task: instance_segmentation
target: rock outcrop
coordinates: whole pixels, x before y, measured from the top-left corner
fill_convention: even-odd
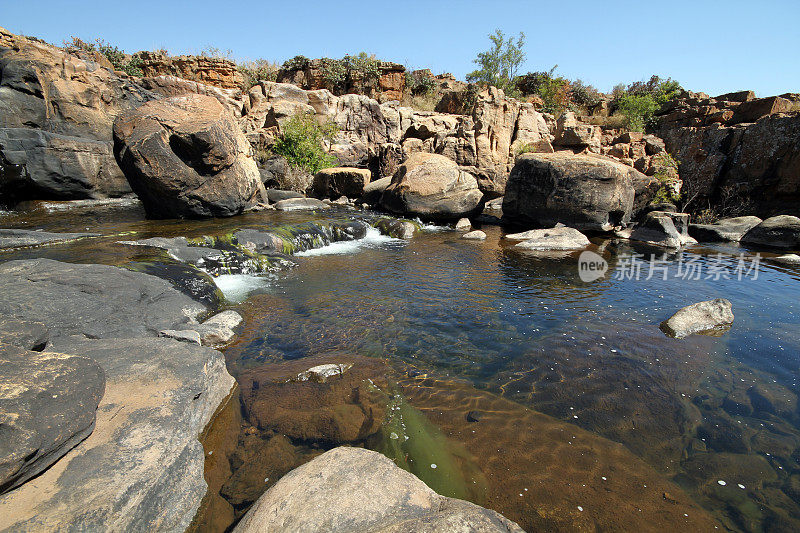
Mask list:
[[[599,156],[558,152],[551,154],[525,154],[519,157],[509,177],[503,204],[503,219],[513,224],[551,227],[559,223],[581,230],[606,231],[630,221],[634,198],[633,177],[639,174],[636,170],[613,160]]]
[[[230,115],[216,99],[201,95],[187,95],[151,102],[119,116],[114,126],[115,155],[131,186],[142,201],[149,216],[157,218],[228,216],[239,214],[261,186],[260,175],[251,154],[251,148]]]
[[[233,531],[240,533],[307,531],[334,531],[340,533],[368,531],[398,532],[411,531],[471,531],[487,533],[523,532],[518,525],[495,512],[465,501],[438,495],[412,474],[399,468],[390,460],[379,453],[357,448],[340,447],[329,451],[287,474],[258,500]]]
[[[685,191],[696,205],[712,204],[724,211],[736,211],[765,217],[781,214],[800,215],[800,113],[789,111],[797,100],[793,95],[755,99],[751,91],[743,91],[711,98],[701,93],[673,101],[663,110],[659,122],[658,133],[664,140],[667,149],[679,161],[681,174],[685,179]]]
[[[136,54],[141,61],[140,67],[145,77],[152,77],[168,75],[225,89],[240,89],[244,81],[243,77],[232,60],[216,57],[188,55],[172,56],[159,52],[143,51]]]
[[[31,352],[6,344],[0,344],[0,425],[3,429],[0,433],[0,494],[17,487],[46,469],[89,435],[94,427],[96,410],[105,389],[105,379],[103,371],[97,363],[91,359],[60,354]]]
[[[113,158],[112,143],[112,125],[116,115],[157,97],[153,94],[91,59],[81,59],[59,48],[11,34],[0,28],[3,45],[0,49],[0,114],[3,118],[0,134],[0,196],[5,204],[27,199],[48,198],[72,199],[112,197],[130,193],[130,187]]]
[[[695,333],[710,331],[723,331],[731,325],[734,319],[731,302],[726,299],[718,298],[718,299],[701,302],[684,307],[660,325],[662,331],[669,336],[677,338],[682,338]]]
[[[407,159],[393,177],[390,185],[384,190],[381,201],[382,206],[394,213],[442,220],[457,219],[476,210],[480,205],[483,195],[480,191],[475,177],[461,169],[452,160],[440,155],[417,152]]]

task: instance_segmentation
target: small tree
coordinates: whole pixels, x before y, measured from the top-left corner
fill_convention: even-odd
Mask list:
[[[488,51],[480,53],[473,62],[481,68],[466,75],[469,82],[485,83],[499,88],[510,94],[516,94],[516,88],[513,83],[520,66],[526,60],[526,54],[523,49],[525,44],[525,35],[521,31],[515,42],[513,36],[506,39],[504,33],[498,29],[488,36],[493,45]]]

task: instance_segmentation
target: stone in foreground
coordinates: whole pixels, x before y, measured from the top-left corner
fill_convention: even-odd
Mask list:
[[[381,205],[393,213],[441,220],[458,219],[476,210],[479,206],[483,196],[473,175],[460,169],[453,160],[441,155],[419,152],[409,157],[400,167],[392,178],[391,184],[386,188],[381,199]]]
[[[48,326],[51,338],[72,335],[81,335],[91,338],[146,336],[156,336],[160,331],[169,329],[180,330],[206,311],[206,307],[176,289],[168,282],[156,277],[112,266],[64,263],[47,259],[13,260],[0,265],[0,314],[23,320],[42,322]]]
[[[24,247],[73,241],[82,238],[98,236],[96,233],[58,233],[19,229],[0,229],[0,249]]]
[[[776,248],[791,249],[800,249],[800,218],[794,216],[784,215],[779,215],[767,219],[747,232],[741,239],[742,244],[758,245]]]
[[[682,338],[695,333],[710,331],[725,331],[733,322],[732,304],[729,300],[720,298],[701,302],[682,308],[660,326],[663,332],[669,336],[677,338]]]
[[[573,228],[565,227],[557,227],[550,229],[531,230],[522,233],[506,235],[506,238],[512,240],[522,240],[516,246],[516,248],[540,251],[556,251],[581,249],[590,245],[589,239],[579,231]]]
[[[102,368],[92,359],[52,353],[31,352],[6,344],[0,344],[0,493],[8,491],[26,482],[50,466],[89,435],[94,427],[96,410],[105,389],[105,378]]]
[[[231,216],[242,212],[246,204],[262,186],[259,171],[251,155],[251,147],[230,113],[214,97],[196,94],[191,94],[150,102],[137,109],[123,113],[114,121],[115,156],[131,186],[141,200],[149,216],[157,218],[192,218],[216,216]]]
[[[504,221],[516,224],[543,227],[551,227],[559,223],[581,230],[600,231],[609,231],[630,221],[634,198],[633,178],[641,174],[630,167],[605,157],[558,152],[551,154],[525,154],[519,157],[509,177],[502,207]]]
[[[204,450],[198,438],[220,405],[229,395],[236,383],[227,372],[222,354],[214,350],[168,339],[151,337],[124,339],[58,339],[52,348],[64,354],[77,354],[95,361],[106,373],[106,390],[98,408],[95,429],[89,436],[38,477],[0,497],[0,531],[157,531],[183,533],[192,521],[207,490],[204,474]],[[42,353],[42,357],[66,357],[56,354]]]
[[[329,451],[286,475],[258,500],[235,529],[236,533],[319,531],[342,533],[353,533],[366,531],[401,532],[467,531],[474,532],[523,532],[518,525],[499,514],[468,502],[438,495],[412,474],[396,466],[391,460],[376,452],[358,448],[339,447]]]
[[[748,231],[759,225],[763,221],[759,218],[754,216],[737,217],[721,219],[711,224],[689,224],[689,234],[700,242],[739,242]]]

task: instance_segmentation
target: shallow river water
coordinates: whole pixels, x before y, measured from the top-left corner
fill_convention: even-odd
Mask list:
[[[404,448],[406,459],[417,462],[411,469],[433,487],[502,512],[526,529],[597,530],[661,529],[666,526],[753,531],[800,531],[800,292],[800,269],[771,263],[769,254],[732,246],[693,246],[678,254],[631,246],[627,241],[593,239],[592,249],[609,262],[607,276],[587,283],[578,278],[578,254],[550,254],[517,251],[499,226],[484,226],[486,241],[468,241],[449,228],[426,226],[407,242],[369,232],[365,240],[339,243],[293,256],[296,265],[261,276],[224,276],[217,281],[230,302],[246,319],[243,331],[225,352],[230,372],[236,377],[286,361],[339,352],[386,361],[395,396],[425,418],[456,466],[440,474]],[[116,244],[116,240],[160,236],[218,234],[246,226],[264,228],[322,218],[315,214],[257,213],[223,221],[185,222],[145,221],[137,207],[98,210],[38,211],[0,217],[0,226],[100,232],[105,237],[66,244],[0,253],[0,261],[43,256],[66,261],[125,264],[142,252]],[[735,320],[729,331],[672,340],[659,330],[659,324],[684,305],[719,297],[732,301]],[[687,524],[676,523],[669,506],[679,508]],[[313,454],[320,444],[290,443]],[[355,444],[384,449],[372,438]],[[334,216],[347,219],[349,211],[338,211]]]

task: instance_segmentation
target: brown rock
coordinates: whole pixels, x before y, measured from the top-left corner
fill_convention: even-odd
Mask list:
[[[312,187],[314,195],[319,198],[327,198],[336,199],[342,196],[350,198],[360,198],[364,191],[364,187],[371,181],[371,173],[368,169],[364,169],[344,167],[336,167],[322,170],[315,175]]]
[[[229,59],[201,56],[188,55],[171,57],[158,52],[143,51],[138,54],[142,62],[140,67],[146,77],[169,75],[218,87],[229,89],[240,89],[243,83],[243,77],[236,67],[235,63]]]

